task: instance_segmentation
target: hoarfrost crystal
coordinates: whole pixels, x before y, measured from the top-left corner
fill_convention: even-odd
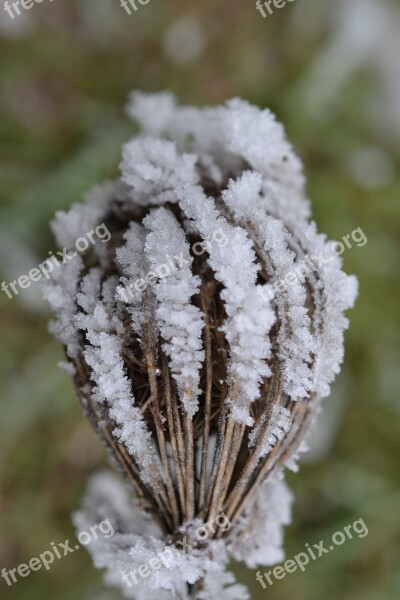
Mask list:
[[[245,561],[250,568],[283,560],[283,527],[289,523],[292,497],[284,481],[284,467],[294,469],[311,426],[343,360],[343,335],[348,323],[343,313],[356,301],[357,281],[341,272],[341,259],[333,253],[332,246],[310,220],[310,204],[305,197],[302,167],[273,114],[236,98],[217,108],[178,107],[171,93],[151,95],[133,92],[126,111],[139,124],[140,134],[122,148],[121,179],[96,187],[67,213],[58,212],[52,224],[59,246],[71,248],[84,231],[104,222],[113,234],[107,246],[94,247],[57,270],[43,291],[56,317],[51,329],[63,345],[82,407],[125,478],[126,488],[115,476],[99,475],[91,482],[81,510],[74,517],[77,528],[86,528],[108,517],[116,533],[111,539],[99,539],[88,547],[96,566],[105,570],[105,581],[120,587],[127,598],[183,598],[241,600],[250,596],[226,568],[231,558]]]

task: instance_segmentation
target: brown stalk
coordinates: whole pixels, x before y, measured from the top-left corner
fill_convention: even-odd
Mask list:
[[[195,513],[195,478],[194,455],[193,423],[193,417],[185,412],[184,419],[185,445],[186,463],[186,520],[190,521],[193,520]]]
[[[205,502],[208,453],[209,440],[211,421],[211,402],[212,380],[212,361],[211,338],[210,329],[207,315],[208,313],[205,300],[203,294],[201,302],[203,313],[205,316],[204,338],[205,344],[205,375],[206,385],[205,390],[204,413],[203,436],[201,458],[198,510],[200,511],[203,507]]]
[[[309,403],[302,403],[300,412],[301,420],[298,430],[293,438],[282,451],[275,463],[271,465],[272,460],[268,460],[263,463],[258,473],[238,507],[231,516],[230,521],[233,524],[237,522],[251,502],[259,488],[268,476],[272,476],[276,471],[283,467],[288,458],[296,451],[308,428],[309,418],[312,414]],[[276,454],[283,446],[282,442],[278,442],[269,456],[269,459],[273,453]],[[297,404],[300,405],[299,401]]]
[[[216,517],[218,513],[221,500],[221,493],[223,486],[223,481],[228,463],[232,458],[231,450],[235,423],[230,414],[227,416],[222,447],[218,462],[216,468],[216,475],[210,502],[208,516],[208,520],[213,521]]]
[[[181,517],[184,513],[186,504],[185,497],[185,485],[184,481],[185,477],[185,472],[183,463],[183,459],[178,447],[178,441],[179,437],[173,410],[171,396],[171,389],[168,365],[165,356],[163,359],[163,368],[167,421],[169,430],[169,436],[175,468],[177,483],[179,500],[181,511]]]
[[[171,519],[174,526],[173,529],[179,525],[179,515],[176,497],[171,474],[167,452],[162,418],[161,417],[159,406],[158,387],[156,373],[158,368],[155,364],[155,354],[152,341],[153,339],[151,324],[148,324],[145,336],[145,358],[148,371],[148,375],[152,399],[150,406],[156,428],[159,450],[165,479],[170,510]]]
[[[265,423],[259,435],[253,450],[249,455],[238,481],[231,493],[227,502],[226,511],[227,517],[231,518],[232,514],[239,503],[244,492],[260,460],[258,456],[258,446],[264,443],[269,432],[270,424],[270,418],[272,414],[273,408],[279,400],[281,395],[281,391],[279,383],[280,375],[279,365],[276,361],[273,371],[272,380],[270,389],[272,398],[266,399],[267,409]]]

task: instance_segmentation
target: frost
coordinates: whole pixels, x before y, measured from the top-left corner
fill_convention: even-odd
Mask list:
[[[211,156],[217,165],[225,172],[240,170],[245,161],[264,176],[266,181],[273,181],[298,192],[302,192],[304,185],[302,166],[286,139],[283,127],[268,109],[261,110],[240,99],[232,99],[223,106],[200,108],[177,106],[172,95],[163,95],[147,96],[136,92],[132,96],[129,108],[129,115],[137,121],[145,134],[157,136],[163,135],[177,143],[179,151],[189,150],[196,153],[201,161]],[[309,211],[307,201],[297,195],[298,209],[306,213]],[[150,114],[157,115],[155,119]]]
[[[157,462],[151,440],[151,435],[147,428],[140,410],[134,406],[134,399],[131,392],[131,385],[125,372],[122,356],[122,339],[120,335],[123,330],[123,326],[107,300],[107,293],[111,294],[106,282],[103,286],[104,300],[97,303],[93,311],[87,315],[80,313],[75,317],[76,326],[85,331],[89,342],[85,347],[84,354],[87,364],[92,368],[92,379],[95,384],[92,393],[92,397],[95,402],[108,404],[110,418],[117,424],[114,433],[121,443],[125,444],[129,453],[133,456],[144,469],[144,474],[149,473]],[[115,294],[115,280],[111,279],[107,283],[112,286]],[[156,487],[155,480],[148,474],[147,479]]]
[[[77,295],[77,304],[83,309],[85,313],[90,314],[94,312],[100,295],[101,287],[101,280],[102,274],[100,268],[93,268],[83,279],[80,287],[80,291]]]
[[[158,94],[148,94],[138,91],[134,91],[130,95],[128,104],[126,110],[128,115],[139,123],[143,131],[148,135],[152,135],[156,137],[161,136],[165,133],[166,126],[175,108],[176,104],[174,95],[169,92],[162,92]]]
[[[171,212],[161,208],[151,212],[144,221],[144,225],[151,231],[146,238],[145,249],[150,267],[155,270],[173,256],[179,256],[180,263],[173,272],[168,267],[164,277],[153,286],[154,291],[158,302],[156,312],[161,335],[166,342],[163,347],[170,360],[171,368],[181,393],[184,406],[188,413],[193,416],[198,409],[200,370],[204,357],[202,349],[201,335],[203,327],[201,310],[191,304],[191,297],[198,293],[201,281],[199,277],[192,275],[192,260],[184,232]]]
[[[203,239],[211,237],[219,230],[223,232],[227,241],[225,247],[214,243],[209,250],[209,263],[219,281],[226,287],[221,293],[221,298],[224,302],[228,318],[226,324],[222,327],[230,346],[231,357],[230,372],[231,380],[236,382],[229,401],[232,405],[232,415],[237,421],[251,425],[253,421],[249,413],[249,405],[259,396],[259,387],[264,377],[270,376],[270,370],[266,362],[270,355],[271,348],[268,333],[274,322],[274,315],[271,309],[260,296],[256,283],[258,268],[255,262],[255,255],[250,238],[243,229],[230,225],[224,218],[220,217],[212,198],[207,198],[199,188],[183,188],[180,193],[181,198],[180,205],[188,217],[192,219]]]
[[[57,366],[68,374],[73,377],[75,375],[76,371],[76,370],[73,364],[69,362],[65,361],[60,361]]]
[[[249,446],[252,447],[257,446],[257,455],[259,460],[269,454],[277,442],[283,440],[286,434],[290,432],[292,426],[291,415],[290,411],[277,403],[272,410],[272,415],[268,423],[265,436],[260,435],[262,429],[266,424],[266,417],[261,418],[251,432],[249,436]]]
[[[247,590],[243,585],[237,584],[232,573],[224,571],[225,572],[208,572],[204,579],[203,588],[198,594],[198,600],[215,600],[216,598],[219,600],[250,600],[250,596]]]
[[[282,125],[276,121],[275,116],[267,109],[262,110],[241,99],[233,99],[227,103],[226,107],[222,114],[222,127],[225,132],[227,149],[233,153],[242,157],[253,169],[269,179],[281,181],[297,190],[302,191],[304,184],[304,179],[301,163],[286,140],[285,133]]]
[[[161,531],[151,518],[139,508],[137,500],[132,495],[127,485],[122,483],[121,479],[109,471],[100,471],[89,479],[82,509],[74,514],[74,522],[80,531],[87,530],[92,526],[108,519],[115,524],[114,531],[122,530],[127,533],[134,533],[138,535],[147,535],[161,537]]]
[[[145,228],[136,223],[131,223],[129,228],[124,235],[125,245],[117,249],[116,256],[119,263],[122,266],[124,275],[120,279],[120,284],[116,290],[117,298],[122,302],[126,303],[132,319],[131,323],[134,330],[140,335],[146,318],[150,318],[143,307],[143,287],[139,285],[145,276],[148,270],[148,266],[144,252],[146,233]]]
[[[127,492],[117,478],[104,473],[97,476],[91,480],[81,509],[74,514],[74,521],[77,531],[90,531],[90,527],[109,519],[115,534],[106,538],[100,535],[87,546],[97,569],[106,569],[105,580],[108,584],[120,587],[127,598],[157,598],[171,598],[176,596],[187,599],[187,584],[193,584],[205,575],[204,600],[211,599],[209,589],[215,586],[226,600],[244,600],[248,598],[242,586],[231,585],[234,581],[231,575],[223,573],[228,557],[223,541],[211,541],[208,551],[192,548],[184,550],[163,541],[161,532],[152,522],[129,498]],[[141,566],[148,567],[149,572],[146,577],[140,577],[138,570]],[[158,568],[150,568],[154,563]]]
[[[140,134],[122,148],[121,179],[94,189],[82,203],[57,214],[52,226],[60,245],[70,248],[104,219],[112,230],[112,243],[81,255],[54,271],[43,292],[56,316],[53,331],[66,348],[79,399],[116,462],[136,490],[138,501],[131,500],[122,484],[104,474],[92,481],[82,509],[75,516],[76,526],[86,530],[109,517],[116,534],[97,538],[88,548],[97,567],[105,570],[105,581],[120,588],[125,597],[140,600],[199,599],[243,600],[250,597],[226,569],[231,558],[245,561],[250,568],[283,561],[283,528],[289,523],[292,498],[283,480],[283,468],[296,469],[298,457],[306,448],[305,439],[343,359],[343,338],[348,322],[344,312],[353,305],[357,292],[357,280],[344,274],[332,245],[310,220],[310,204],[305,196],[302,166],[274,115],[237,98],[217,107],[178,106],[172,93],[151,95],[134,92],[126,111],[139,124]],[[203,515],[216,517],[218,511],[232,518],[232,526],[190,547],[197,526],[205,527]],[[155,561],[159,565],[140,576],[138,570]],[[190,543],[184,552],[176,546],[179,536]]]
[[[84,203],[74,203],[68,212],[60,211],[56,212],[55,217],[51,223],[51,227],[57,242],[60,248],[72,249],[78,239],[85,236],[101,223],[118,188],[118,184],[111,182],[105,182],[94,187],[85,195]]]
[[[145,205],[152,204],[162,204],[176,201],[176,187],[185,184],[193,184],[197,182],[197,175],[195,171],[196,156],[187,154],[179,155],[176,150],[175,144],[171,142],[146,138],[131,141],[123,147],[123,160],[120,166],[122,173],[122,178],[132,189],[132,197],[136,203]]]
[[[236,560],[244,561],[249,568],[255,568],[259,565],[269,566],[282,562],[285,558],[283,547],[283,527],[291,523],[291,506],[294,498],[283,479],[275,478],[261,486],[256,495],[249,522],[244,517],[243,532],[238,534],[238,538],[233,542],[230,551]]]
[[[43,285],[43,297],[48,301],[57,320],[50,323],[50,330],[66,348],[67,353],[70,358],[75,358],[79,352],[79,344],[78,333],[73,321],[77,311],[75,296],[77,292],[79,284],[79,276],[83,266],[82,259],[78,256],[73,260],[61,265],[51,273],[51,278],[47,283]]]
[[[310,330],[311,323],[305,307],[306,293],[301,279],[296,276],[295,254],[288,249],[288,234],[280,221],[267,215],[261,208],[260,196],[262,180],[259,174],[246,171],[238,181],[231,181],[223,196],[224,200],[237,222],[245,226],[250,222],[253,227],[259,243],[269,258],[268,267],[272,285],[278,286],[275,298],[279,320],[279,356],[281,360],[285,391],[295,400],[307,397],[312,388],[313,376],[310,364],[317,346]]]
[[[298,463],[301,457],[301,455],[306,453],[309,451],[309,447],[306,442],[302,441],[300,445],[296,451],[292,454],[285,463],[285,467],[292,472],[297,473],[299,469]]]
[[[313,377],[313,389],[323,397],[330,395],[330,385],[339,371],[344,355],[344,332],[349,324],[348,320],[344,315],[344,311],[353,307],[358,293],[358,283],[356,277],[346,275],[341,269],[343,260],[334,253],[331,243],[327,242],[324,235],[318,234],[314,222],[303,226],[286,216],[280,215],[287,222],[287,226],[299,242],[303,252],[310,257],[318,274],[318,281],[314,296],[316,307],[315,327],[317,331],[316,338],[316,353]]]
[[[220,177],[221,173],[227,173],[239,169],[242,163],[242,157],[236,156],[228,150],[225,128],[225,123],[221,122],[226,107],[212,107],[198,108],[187,106],[176,106],[176,103],[169,105],[169,111],[163,113],[162,127],[156,129],[150,125],[150,118],[143,118],[146,103],[148,103],[148,110],[150,110],[150,101],[142,95],[138,97],[134,96],[130,108],[130,115],[137,120],[144,134],[156,136],[162,134],[167,138],[175,142],[179,152],[195,152],[201,164],[211,166],[210,174]]]

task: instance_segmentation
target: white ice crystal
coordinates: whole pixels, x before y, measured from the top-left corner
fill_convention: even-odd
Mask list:
[[[291,429],[291,414],[289,410],[279,404],[278,404],[273,407],[272,414],[265,430],[265,434],[261,437],[261,432],[263,431],[267,422],[267,416],[260,419],[249,435],[249,446],[252,447],[257,446],[257,457],[262,458],[268,454],[279,440],[282,440]]]
[[[260,196],[263,179],[259,173],[246,172],[236,181],[231,181],[223,196],[225,202],[232,211],[235,219],[244,226],[251,221],[255,223],[255,231],[260,245],[269,256],[271,264],[267,266],[272,277],[272,285],[278,282],[282,286],[275,298],[281,327],[279,333],[280,348],[279,355],[283,365],[284,389],[294,400],[308,396],[312,386],[313,376],[309,366],[316,349],[315,341],[310,330],[311,323],[304,305],[306,296],[304,285],[296,276],[295,254],[288,249],[288,234],[281,222],[267,214],[260,206]]]
[[[211,600],[211,590],[220,590],[222,599],[231,600],[244,600],[248,598],[242,586],[231,584],[235,581],[230,575],[224,572],[228,557],[223,541],[212,541],[207,551],[193,548],[189,549],[183,544],[166,543],[162,537],[162,533],[149,518],[145,518],[137,506],[129,496],[127,490],[115,476],[100,474],[90,480],[82,508],[74,514],[74,523],[78,533],[82,531],[90,531],[90,528],[108,519],[112,526],[113,535],[105,537],[98,535],[87,547],[97,568],[106,569],[105,580],[109,585],[120,587],[127,598],[160,598],[171,599],[177,596],[183,599],[187,598],[187,584],[193,584],[201,578],[205,577],[205,588],[201,599]],[[148,572],[145,577],[140,576],[139,568],[148,566]]]
[[[163,92],[156,94],[147,94],[140,91],[133,91],[130,95],[126,110],[128,115],[134,120],[141,124],[142,131],[148,134],[157,137],[162,135],[176,107],[176,100],[174,95],[169,92]]]
[[[198,594],[198,600],[215,600],[216,598],[219,600],[250,600],[250,596],[248,591],[243,585],[237,584],[235,578],[231,572],[224,571],[222,572],[217,572],[211,571],[206,574],[201,591]]]
[[[172,371],[182,395],[182,401],[189,414],[194,415],[198,408],[200,370],[204,357],[201,339],[203,323],[200,309],[190,304],[192,296],[198,293],[201,281],[199,277],[193,276],[191,269],[193,259],[190,254],[189,247],[183,230],[173,215],[161,207],[153,211],[144,219],[144,224],[150,231],[146,239],[145,251],[150,267],[155,270],[173,256],[178,256],[180,263],[172,273],[169,272],[172,267],[166,266],[165,277],[153,286],[157,302],[156,315],[158,320],[161,334],[166,342],[164,349],[170,360]]]
[[[80,238],[87,235],[87,233],[92,232],[95,227],[101,223],[107,211],[109,204],[117,190],[119,189],[119,185],[112,182],[104,182],[103,184],[97,185],[90,190],[86,195],[83,203],[74,203],[68,212],[61,211],[57,211],[51,225],[55,237],[59,247],[70,249],[74,248],[76,241]]]
[[[87,488],[83,503],[82,509],[74,514],[74,523],[79,531],[89,530],[91,525],[96,525],[108,519],[115,525],[114,532],[123,529],[124,532],[157,537],[161,535],[160,529],[150,517],[141,511],[136,500],[132,496],[127,485],[123,485],[120,478],[109,471],[101,471],[92,476],[87,483]]]
[[[123,146],[123,160],[121,164],[122,178],[132,188],[135,202],[139,204],[161,204],[175,200],[175,191],[178,186],[188,183],[197,183],[197,176],[195,170],[196,156],[188,154],[178,154],[174,143],[162,140],[155,140],[151,138],[136,139]]]
[[[269,566],[283,561],[285,557],[283,546],[283,527],[291,523],[291,509],[293,497],[289,489],[283,479],[275,477],[260,487],[256,495],[252,509],[253,518],[250,527],[245,520],[246,526],[233,542],[230,551],[236,560],[244,561],[249,568],[255,568],[259,565]]]
[[[75,516],[76,527],[85,529],[108,517],[116,532],[111,538],[98,537],[88,548],[97,567],[105,570],[105,581],[120,588],[126,597],[138,600],[168,600],[175,598],[205,600],[246,600],[247,592],[225,568],[232,557],[252,567],[283,561],[283,527],[289,523],[292,498],[283,479],[283,468],[297,469],[297,458],[305,449],[305,439],[343,359],[343,336],[349,322],[343,313],[353,305],[357,292],[357,280],[343,273],[341,260],[310,218],[310,204],[305,195],[302,167],[274,114],[236,98],[219,107],[180,107],[169,92],[152,95],[135,92],[130,97],[127,112],[139,125],[139,135],[122,147],[121,179],[94,189],[82,204],[74,204],[69,212],[57,214],[52,226],[60,246],[68,248],[103,221],[113,234],[109,242],[54,269],[44,291],[57,320],[51,327],[66,350],[77,393],[88,417],[138,496],[137,504],[120,484],[104,475],[92,481],[83,508]],[[191,543],[195,527],[224,513],[231,526],[183,552],[175,543],[182,538]],[[153,564],[161,555],[165,560],[132,583],[142,565]]]
[[[275,319],[273,312],[260,296],[256,283],[258,268],[255,262],[255,255],[250,238],[243,229],[232,227],[218,212],[212,199],[204,196],[201,189],[185,187],[178,192],[181,198],[180,205],[187,217],[191,218],[203,238],[212,237],[215,231],[222,230],[227,240],[226,246],[212,245],[209,251],[209,262],[219,281],[226,287],[221,294],[228,317],[227,321],[223,328],[231,348],[231,361],[230,378],[237,383],[228,402],[232,405],[232,414],[236,420],[251,425],[253,421],[249,414],[249,405],[259,396],[259,387],[263,378],[271,374],[266,362],[270,355],[270,343],[268,334]]]
[[[83,280],[81,293],[79,299],[81,306],[91,309],[89,315],[81,312],[75,316],[75,324],[81,330],[85,331],[89,342],[84,351],[84,355],[87,363],[92,369],[92,379],[95,383],[92,394],[94,402],[109,404],[109,416],[117,426],[113,431],[121,443],[125,444],[127,449],[142,467],[145,478],[156,488],[156,482],[149,473],[156,462],[156,457],[152,446],[150,433],[147,428],[139,408],[135,407],[129,381],[126,375],[122,358],[122,341],[120,336],[123,326],[117,315],[112,310],[114,302],[106,297],[111,294],[115,294],[116,282],[113,277],[103,285],[103,301],[98,301],[95,306],[90,303],[84,292],[93,291],[93,285],[100,288],[96,270],[93,276],[89,275]]]
[[[356,277],[346,275],[342,270],[342,259],[334,253],[332,244],[327,241],[325,235],[317,233],[315,222],[302,224],[296,221],[288,215],[283,215],[279,214],[292,235],[292,239],[297,239],[299,247],[304,254],[311,259],[318,278],[315,286],[314,301],[316,306],[314,322],[314,327],[316,331],[315,342],[316,346],[312,389],[323,397],[328,396],[330,392],[330,384],[339,372],[344,355],[344,332],[349,324],[348,320],[344,315],[344,311],[353,307],[358,293],[358,283]],[[311,278],[316,276],[310,273]]]
[[[67,353],[70,358],[76,357],[79,349],[79,342],[77,329],[74,327],[73,320],[77,312],[75,298],[78,291],[79,283],[79,276],[84,264],[79,256],[73,260],[61,265],[52,271],[51,280],[43,286],[43,296],[49,303],[56,317],[56,321],[51,322],[50,327],[51,332],[57,337],[66,348]],[[48,259],[48,264],[52,259]]]
[[[117,288],[117,298],[122,302],[126,303],[132,319],[132,327],[140,336],[142,333],[142,329],[146,316],[143,306],[143,288],[137,285],[147,273],[148,266],[144,252],[146,233],[144,229],[141,225],[132,222],[128,230],[124,233],[124,238],[127,243],[116,251],[117,260],[122,267],[124,275],[120,279],[120,284]],[[131,260],[134,255],[135,260]]]

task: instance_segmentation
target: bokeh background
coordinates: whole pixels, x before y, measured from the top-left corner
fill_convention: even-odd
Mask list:
[[[400,381],[399,360],[400,72],[400,2],[383,0],[295,0],[263,20],[253,0],[151,1],[129,17],[116,0],[45,0],[11,21],[0,2],[0,184],[1,280],[11,281],[40,263],[55,246],[47,223],[56,209],[66,208],[94,183],[117,175],[121,143],[135,132],[123,113],[128,91],[172,89],[183,103],[214,104],[236,95],[272,109],[285,124],[289,136],[305,164],[309,192],[319,228],[338,240],[360,227],[369,241],[362,247],[354,243],[343,255],[346,270],[360,277],[360,295],[346,337],[347,358],[314,438],[312,452],[303,462],[301,473],[288,477],[296,496],[293,524],[287,530],[285,546],[289,557],[362,517],[370,530],[367,538],[354,539],[264,591],[256,581],[254,573],[237,565],[238,578],[249,585],[253,599],[286,600],[395,600],[400,598]],[[105,453],[80,412],[68,376],[56,367],[63,353],[47,332],[48,311],[40,298],[39,283],[10,300],[0,291],[1,322],[0,435],[1,492],[0,567],[12,568],[67,538],[75,539],[69,515],[77,508],[89,474],[106,466]],[[119,592],[105,589],[84,549],[56,562],[50,571],[39,571],[9,588],[0,579],[1,597],[10,600],[119,600]]]

